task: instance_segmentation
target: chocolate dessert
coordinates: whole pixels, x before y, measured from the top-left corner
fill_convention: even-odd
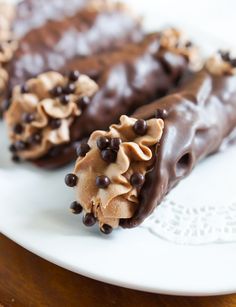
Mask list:
[[[0,6],[0,23],[4,19],[8,19],[7,30],[12,36],[5,41],[1,45],[4,50],[4,57],[7,51],[7,59],[4,58],[4,71],[0,70],[0,89],[1,93],[0,102],[0,106],[3,98],[9,98],[4,101],[1,109],[3,113],[8,107],[12,89],[15,85],[22,84],[28,79],[36,76],[41,73],[51,70],[58,70],[64,66],[68,60],[76,57],[76,59],[106,51],[115,49],[129,42],[138,41],[142,39],[143,35],[140,19],[131,12],[130,9],[123,4],[108,0],[71,0],[69,6],[67,1],[63,0],[54,0],[50,1],[42,0],[25,0],[14,6],[5,4],[1,14]],[[11,7],[12,13],[9,19],[6,13],[6,7]],[[5,36],[5,28],[1,23],[0,36]],[[10,75],[10,81],[8,84],[8,75]],[[0,57],[0,64],[2,60]]]
[[[72,212],[77,213],[84,212],[83,222],[87,226],[91,226],[98,222],[101,231],[107,234],[119,225],[125,228],[136,227],[144,221],[162,201],[165,196],[183,179],[190,174],[195,166],[204,158],[218,151],[222,143],[227,141],[236,124],[236,60],[230,57],[229,53],[221,53],[209,59],[203,69],[195,75],[179,90],[174,93],[141,108],[134,112],[133,117],[121,116],[119,125],[112,125],[108,131],[94,131],[87,142],[81,149],[73,173],[66,176],[66,184],[71,187],[75,187],[76,195],[76,200],[71,206]]]
[[[111,123],[117,122],[121,114],[131,114],[136,108],[151,102],[155,99],[162,96],[179,84],[180,80],[199,63],[198,49],[192,44],[178,31],[174,29],[168,29],[161,32],[147,35],[141,43],[128,45],[121,50],[91,57],[83,60],[70,60],[64,69],[77,68],[66,75],[54,72],[44,73],[35,78],[28,80],[23,86],[16,86],[13,92],[11,105],[6,115],[6,121],[8,125],[10,138],[12,143],[11,150],[15,159],[29,160],[41,167],[54,168],[67,164],[76,158],[76,149],[79,143],[97,129],[107,129]],[[90,95],[85,91],[77,95],[78,88],[81,78],[85,79],[84,74],[91,76],[96,82]],[[44,146],[44,137],[35,143],[30,140],[36,134],[47,135],[47,146]],[[48,139],[48,134],[60,134],[60,137]],[[39,125],[43,111],[45,119],[43,125]],[[87,77],[85,88],[93,81]],[[66,137],[61,137],[61,130],[66,131]],[[77,112],[70,111],[73,105],[73,111],[77,108]]]
[[[110,50],[120,47],[128,42],[134,41],[138,41],[143,37],[141,26],[140,19],[132,14],[128,8],[122,4],[116,2],[99,0],[97,1],[88,1],[85,7],[80,8],[73,16],[66,17],[60,20],[51,20],[45,23],[40,27],[34,28],[19,40],[19,46],[14,56],[10,69],[10,86],[11,90],[15,85],[20,85],[30,78],[37,76],[38,74],[52,70],[58,71],[71,59],[80,57],[84,57]],[[64,1],[64,5],[68,6],[68,2]],[[56,2],[54,0],[51,5]]]

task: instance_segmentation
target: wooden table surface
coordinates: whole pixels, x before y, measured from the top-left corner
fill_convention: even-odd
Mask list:
[[[181,297],[161,295],[146,293],[122,288],[95,281],[73,273],[54,265],[27,251],[0,234],[0,307],[17,306],[23,307],[28,306],[36,307],[40,306],[47,307],[74,307],[110,307],[114,306],[125,307],[137,307],[141,306],[158,307],[236,307],[236,295],[199,298],[195,297]]]

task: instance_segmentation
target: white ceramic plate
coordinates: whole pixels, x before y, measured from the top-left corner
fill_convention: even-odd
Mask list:
[[[236,198],[235,193],[236,147],[232,147],[226,152],[208,159],[197,168],[190,177],[181,183],[170,195],[167,203],[174,207],[173,211],[168,211],[169,206],[164,206],[162,212],[165,223],[160,227],[160,215],[157,210],[153,218],[146,222],[144,226],[131,230],[118,230],[108,237],[100,234],[96,228],[90,229],[84,228],[81,222],[81,217],[71,215],[68,209],[69,204],[73,201],[73,192],[64,186],[64,175],[72,170],[72,166],[62,170],[53,172],[48,172],[37,169],[29,165],[15,165],[10,162],[7,149],[4,127],[0,124],[0,228],[1,232],[22,246],[40,256],[54,263],[77,273],[99,280],[117,285],[147,291],[159,293],[189,295],[210,295],[236,292],[236,229],[235,208]],[[155,24],[159,25],[159,20],[163,21],[165,11],[167,21],[170,14],[168,5],[177,1],[158,1],[154,7],[154,1],[149,1],[153,8],[138,5],[138,9],[142,11],[148,16],[148,28],[154,28]],[[214,49],[217,44],[221,45],[217,39],[212,38],[208,39],[194,30],[209,49]],[[199,216],[203,216],[204,225],[199,220]],[[181,12],[178,8],[178,17],[181,21]],[[159,9],[155,6],[159,3],[163,4]],[[187,1],[182,1],[183,6]],[[127,2],[139,2],[131,0]]]

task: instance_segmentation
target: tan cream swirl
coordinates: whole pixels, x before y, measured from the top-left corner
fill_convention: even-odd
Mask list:
[[[188,36],[182,31],[175,28],[169,28],[165,29],[161,32],[160,45],[163,49],[168,50],[171,52],[175,53],[180,54],[186,57],[189,62],[191,69],[195,70],[199,70],[202,66],[202,62],[201,58],[199,54],[199,48],[195,45],[190,42]]]
[[[230,58],[226,60],[224,59],[220,53],[218,53],[213,56],[209,58],[206,62],[205,66],[208,71],[212,74],[217,76],[226,75],[235,75],[236,73],[236,59],[234,60],[230,60]],[[232,64],[232,61],[235,61],[235,65]]]
[[[102,131],[95,131],[90,137],[88,143],[91,149],[84,158],[79,157],[75,166],[74,173],[78,178],[78,182],[76,188],[76,201],[82,205],[85,213],[93,213],[97,219],[101,229],[105,223],[113,228],[118,227],[120,218],[131,218],[137,206],[138,200],[138,189],[131,185],[130,180],[132,174],[137,173],[145,175],[152,164],[156,145],[161,139],[164,123],[161,119],[151,119],[147,121],[147,133],[143,136],[138,136],[133,129],[136,119],[123,115],[120,119],[120,124],[111,126],[108,132]],[[116,162],[109,164],[102,159],[100,150],[97,145],[97,139],[104,136],[110,139],[115,138],[120,138],[122,142],[119,147]],[[106,189],[99,189],[96,185],[96,177],[104,175],[110,179],[111,183]]]
[[[99,89],[95,82],[85,75],[80,75],[77,81],[73,82],[75,88],[72,94],[67,95],[68,103],[63,105],[59,97],[55,97],[51,94],[53,89],[58,86],[62,89],[71,84],[68,78],[56,72],[48,72],[40,75],[36,78],[31,79],[26,82],[27,93],[22,92],[22,87],[16,86],[13,91],[12,102],[9,109],[6,113],[5,117],[9,132],[10,139],[13,145],[20,141],[27,145],[26,149],[16,152],[20,158],[32,160],[40,157],[47,153],[53,146],[63,144],[70,141],[70,127],[76,117],[82,113],[77,103],[83,96],[91,97]],[[40,136],[40,143],[31,145],[29,140],[36,134]],[[60,120],[60,127],[53,129],[51,123],[53,119]],[[23,117],[27,114],[33,116],[33,120],[27,123],[23,121]],[[20,124],[21,133],[16,133],[16,126]]]

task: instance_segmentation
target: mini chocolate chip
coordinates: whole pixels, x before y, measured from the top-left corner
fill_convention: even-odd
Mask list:
[[[77,155],[81,157],[85,157],[85,155],[89,152],[91,148],[90,147],[87,143],[81,143],[77,148]]]
[[[28,124],[35,120],[35,118],[34,114],[30,113],[24,113],[22,117],[23,122],[24,122]]]
[[[234,60],[233,58],[230,62],[230,63],[232,66],[232,67],[236,68],[236,57]]]
[[[64,96],[60,97],[60,101],[63,105],[67,105],[70,101],[70,97],[67,95],[62,95]]]
[[[13,153],[14,153],[18,150],[17,149],[15,145],[16,144],[11,144],[9,147],[9,151]]]
[[[110,179],[106,176],[103,175],[101,176],[96,177],[96,186],[99,188],[103,189],[107,188],[110,184],[111,183]]]
[[[15,155],[12,156],[12,161],[18,163],[16,162],[20,162],[20,160],[19,156]]]
[[[142,174],[138,173],[135,173],[131,176],[130,181],[131,185],[135,187],[139,187],[142,186],[145,180],[144,176]]]
[[[28,140],[28,143],[32,145],[35,145],[40,143],[42,139],[42,137],[40,133],[36,133],[32,135],[31,135]]]
[[[57,86],[53,88],[50,92],[52,96],[57,97],[61,95],[62,95],[63,91],[63,90],[61,86]]]
[[[117,157],[117,152],[111,149],[104,149],[106,150],[102,150],[101,155],[103,160],[107,162],[108,163],[114,163],[116,161]]]
[[[51,119],[50,124],[49,122],[50,127],[54,130],[54,129],[58,129],[61,125],[61,120],[59,119]]]
[[[71,210],[73,214],[80,214],[83,210],[83,208],[78,202],[74,201],[70,206],[70,210]]]
[[[110,225],[106,224],[104,224],[100,229],[101,232],[107,235],[111,233],[113,230],[113,229]]]
[[[85,226],[89,227],[93,226],[96,222],[96,219],[93,213],[87,213],[83,218],[83,222]]]
[[[158,118],[163,119],[163,120],[167,117],[168,113],[165,109],[157,109],[156,112],[155,117]]]
[[[133,127],[134,132],[138,135],[143,136],[146,134],[147,130],[147,124],[145,120],[141,119],[140,119],[138,120],[137,120]]]
[[[89,104],[90,102],[90,98],[87,96],[83,96],[85,97],[80,98],[77,104],[78,104],[79,107],[82,111],[86,109],[86,108]]]
[[[187,41],[185,45],[186,48],[189,48],[193,46],[193,45],[191,41]]]
[[[119,138],[112,138],[110,142],[110,148],[113,150],[118,151],[120,146],[122,142],[123,141]]]
[[[230,57],[230,52],[226,51],[224,51],[220,50],[219,52],[222,59],[223,60],[227,62],[230,62],[231,58]]]
[[[14,133],[17,134],[22,134],[24,130],[24,127],[19,123],[17,123],[13,128]]]
[[[16,141],[15,146],[17,151],[21,151],[26,149],[27,147],[27,143],[22,141]]]
[[[110,144],[110,140],[106,137],[104,136],[102,136],[98,138],[97,141],[97,145],[100,150],[102,150],[108,148]]]
[[[78,177],[74,174],[67,174],[65,178],[65,182],[67,186],[71,187],[75,187],[76,186],[78,181]]]
[[[74,82],[78,80],[80,75],[79,71],[75,70],[76,71],[72,71],[70,72],[68,77],[70,81]]]
[[[21,87],[21,93],[24,94],[29,92],[29,90],[27,84],[23,84]]]
[[[63,93],[67,95],[71,94],[75,92],[75,85],[73,83],[69,83],[66,87],[63,88]]]

